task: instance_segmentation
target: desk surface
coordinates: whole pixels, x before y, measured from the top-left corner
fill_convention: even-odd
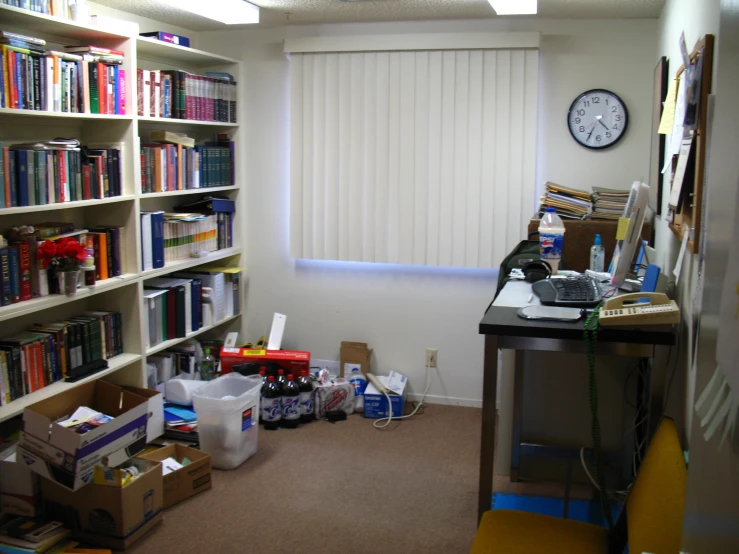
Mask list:
[[[584,340],[584,319],[572,323],[534,320],[525,320],[517,315],[518,305],[538,304],[537,297],[531,302],[525,301],[529,296],[525,293],[530,290],[530,284],[521,282],[509,282],[493,304],[488,309],[479,325],[479,333],[488,335],[575,340]],[[674,345],[675,339],[672,325],[650,325],[642,327],[600,327],[598,333],[598,342],[610,342],[664,345]],[[522,298],[526,299],[522,302],[517,301]]]

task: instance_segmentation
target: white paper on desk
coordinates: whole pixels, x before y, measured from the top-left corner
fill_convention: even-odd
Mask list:
[[[673,275],[675,278],[675,284],[677,287],[679,280],[682,266],[685,254],[687,248],[687,244],[690,236],[690,230],[686,228],[683,232],[683,239],[676,264],[673,270]]]
[[[693,140],[692,136],[686,138],[682,141],[677,163],[673,178],[672,180],[669,204],[674,207],[678,206],[684,179],[685,173],[687,167]]]
[[[508,281],[495,300],[492,306],[501,307],[514,307],[518,308],[530,305],[540,305],[539,298],[532,293],[532,288],[530,283],[523,281]]]

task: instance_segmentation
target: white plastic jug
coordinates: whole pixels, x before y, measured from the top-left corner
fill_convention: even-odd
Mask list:
[[[262,384],[261,375],[243,376],[237,373],[229,373],[205,384],[192,393],[193,404],[197,417],[199,439],[201,449],[211,454],[213,467],[220,469],[233,469],[239,466],[257,451],[260,388]]]
[[[550,264],[552,270],[552,274],[556,274],[562,257],[565,228],[562,220],[557,214],[554,207],[547,207],[538,229],[540,238],[540,258]]]

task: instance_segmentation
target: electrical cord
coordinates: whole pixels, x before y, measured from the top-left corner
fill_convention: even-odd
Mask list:
[[[586,344],[589,370],[589,400],[591,412],[591,431],[595,461],[595,478],[599,492],[600,504],[603,515],[606,520],[609,530],[613,528],[612,513],[608,502],[601,452],[601,432],[598,414],[598,397],[597,378],[595,370],[595,354],[599,324],[599,313],[603,305],[601,302],[593,311],[587,319],[584,326],[584,336]]]
[[[373,422],[373,426],[377,429],[386,429],[393,419],[391,398],[390,397],[385,389],[383,389],[383,393],[387,400],[388,406],[388,416],[378,419]],[[430,386],[430,368],[428,364],[426,367],[426,386],[421,400],[410,414],[395,417],[394,419],[403,419],[413,417],[423,405]],[[385,421],[384,425],[379,423]]]

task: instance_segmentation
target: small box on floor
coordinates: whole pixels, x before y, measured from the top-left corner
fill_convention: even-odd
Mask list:
[[[38,505],[39,477],[34,473],[23,463],[17,463],[16,458],[17,454],[14,447],[8,452],[4,451],[0,456],[0,512],[25,516],[35,516],[38,512]]]
[[[340,376],[344,377],[349,374],[354,366],[359,366],[363,374],[370,372],[370,363],[373,351],[366,343],[346,341],[342,341],[340,351]]]
[[[276,350],[233,348],[223,347],[220,354],[221,368],[222,374],[237,372],[245,375],[258,374],[260,366],[266,366],[270,369],[279,368],[293,374],[296,378],[300,376],[301,370],[310,370],[310,353],[305,351]]]
[[[106,456],[111,467],[119,465],[140,451],[146,445],[147,421],[149,406],[148,399],[109,383],[98,380],[71,389],[29,406],[23,413],[23,430],[18,447],[18,460],[23,462],[40,475],[72,490],[77,490],[91,481],[94,467]],[[79,407],[87,407],[113,418],[106,423],[82,433],[77,429],[64,427],[55,422],[62,418],[69,418]]]
[[[181,465],[186,458],[192,462],[163,476],[164,494],[163,507],[166,509],[188,498],[211,488],[212,484],[211,477],[211,455],[205,452],[179,444],[171,444],[140,456],[143,459],[160,462],[164,462],[168,458],[173,458]]]
[[[392,371],[391,376],[380,376],[377,378],[386,386],[399,394],[390,393],[389,395],[392,405],[392,414],[393,418],[402,416],[407,394],[406,387],[407,379],[400,374]],[[374,419],[388,417],[388,401],[384,394],[379,391],[371,382],[368,382],[364,395],[364,417]],[[398,376],[398,378],[391,381],[392,376]]]
[[[140,459],[132,459],[125,463],[137,466],[140,472],[138,477],[122,488],[108,485],[90,484],[77,491],[72,492],[47,479],[41,479],[41,494],[45,517],[61,522],[73,532],[73,536],[84,542],[118,550],[125,550],[162,520],[163,486],[161,463]]]

